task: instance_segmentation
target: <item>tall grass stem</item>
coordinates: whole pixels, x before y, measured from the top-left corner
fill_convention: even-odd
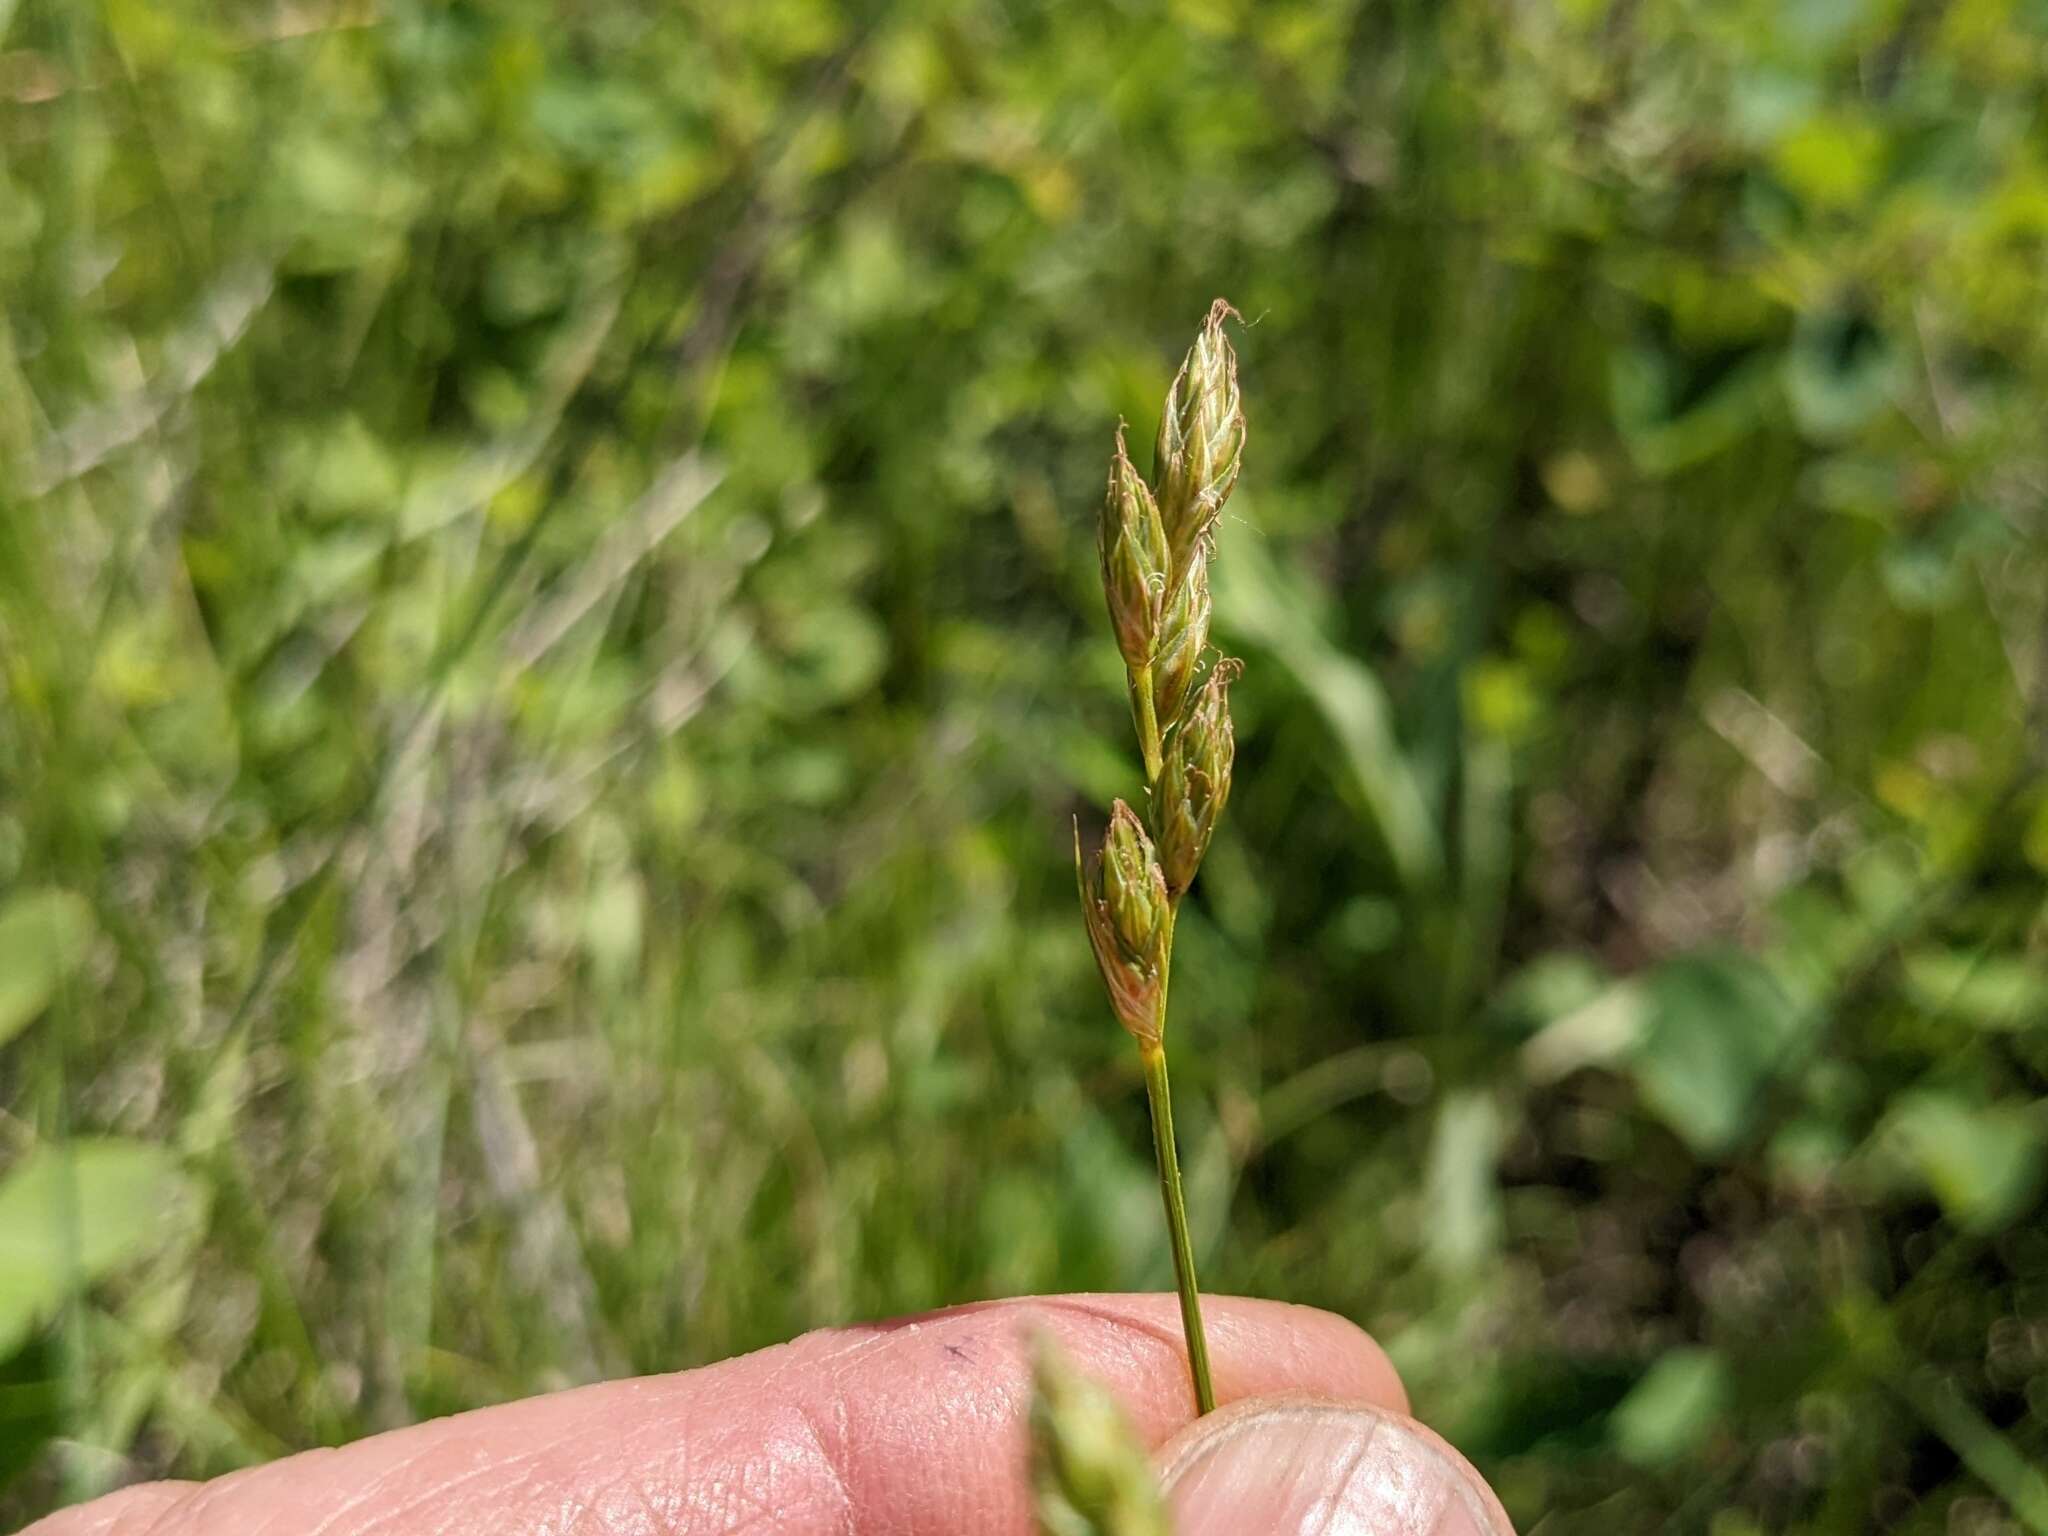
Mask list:
[[[1216,1407],[1173,1126],[1167,1062],[1163,1047],[1152,1043],[1141,1049],[1162,1197],[1170,1233],[1183,1327],[1188,1349],[1198,1414],[1207,1414]]]

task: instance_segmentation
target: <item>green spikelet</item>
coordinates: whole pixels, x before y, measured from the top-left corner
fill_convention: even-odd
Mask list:
[[[1166,534],[1171,565],[1170,582],[1178,582],[1196,548],[1205,541],[1238,479],[1246,431],[1238,384],[1236,356],[1223,329],[1225,318],[1237,316],[1231,305],[1219,298],[1214,304],[1169,391],[1156,443],[1155,473],[1159,482],[1158,503]]]
[[[1165,535],[1155,498],[1128,459],[1120,426],[1098,530],[1098,553],[1112,628],[1128,668],[1135,670],[1148,665],[1158,641],[1167,576]]]
[[[1170,1526],[1146,1455],[1117,1403],[1105,1389],[1080,1373],[1047,1334],[1034,1339],[1034,1391],[1031,1412],[1031,1470],[1038,1529],[1042,1536],[1170,1536]]]
[[[1160,828],[1159,857],[1169,895],[1176,899],[1193,881],[1230,792],[1234,757],[1234,732],[1228,708],[1227,688],[1241,670],[1237,662],[1225,659],[1214,666],[1167,751],[1156,813]]]
[[[1120,799],[1115,804],[1101,852],[1083,864],[1076,828],[1076,863],[1087,930],[1118,1021],[1142,1042],[1157,1040],[1160,1026],[1164,960],[1169,918],[1167,886],[1153,844],[1137,814]]]
[[[1154,712],[1162,736],[1178,721],[1208,642],[1211,611],[1207,548],[1197,546],[1183,580],[1167,602],[1161,619],[1159,644],[1152,668]]]

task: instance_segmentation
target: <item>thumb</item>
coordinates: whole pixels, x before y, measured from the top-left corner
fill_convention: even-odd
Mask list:
[[[1440,1438],[1403,1414],[1305,1398],[1249,1399],[1197,1420],[1169,1442],[1160,1455],[1161,1476],[1179,1536],[1239,1536],[1249,1531],[1285,1536],[1513,1536],[1505,1512],[1477,1473]]]

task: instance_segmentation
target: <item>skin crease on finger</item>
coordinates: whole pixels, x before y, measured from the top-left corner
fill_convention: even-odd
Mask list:
[[[600,1385],[436,1421],[333,1450],[311,1452],[201,1485],[143,1487],[44,1521],[24,1536],[616,1536],[702,1536],[753,1531],[819,1536],[886,1530],[892,1536],[951,1536],[962,1531],[1024,1536],[1031,1530],[1020,1427],[1029,1395],[1028,1334],[1045,1328],[1085,1371],[1115,1388],[1146,1443],[1157,1447],[1193,1416],[1175,1297],[1100,1295],[984,1303],[901,1320],[809,1334],[791,1343],[691,1372]],[[1356,1327],[1330,1314],[1276,1302],[1208,1297],[1209,1335],[1219,1400],[1296,1393],[1405,1411],[1406,1398],[1382,1351]]]

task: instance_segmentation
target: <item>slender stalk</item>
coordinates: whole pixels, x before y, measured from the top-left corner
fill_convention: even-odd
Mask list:
[[[1179,901],[1175,896],[1166,904],[1161,939],[1155,1037],[1140,1043],[1162,1200],[1168,1226],[1184,1332],[1199,1415],[1213,1411],[1215,1404],[1192,1245],[1177,1154],[1164,1037],[1170,988],[1171,961]],[[1157,727],[1150,703],[1149,668],[1140,681],[1140,732],[1149,764],[1157,750]],[[1147,802],[1156,807],[1158,791],[1157,776],[1147,768]]]
[[[1213,1411],[1215,1405],[1194,1260],[1173,1127],[1167,1062],[1164,1043],[1178,897],[1167,902],[1160,942],[1159,983],[1155,1039],[1140,1043],[1162,1200],[1168,1226],[1184,1332],[1199,1416]],[[1159,782],[1164,771],[1162,738],[1153,697],[1152,672],[1149,666],[1136,669],[1132,675],[1137,701],[1137,729],[1143,758],[1148,816],[1157,824],[1160,815]]]
[[[1163,1046],[1156,1044],[1140,1045],[1163,1200],[1170,1233],[1183,1326],[1187,1343],[1198,1414],[1205,1414],[1214,1410],[1215,1403],[1190,1237],[1173,1130],[1167,1063]]]
[[[1207,574],[1217,518],[1237,479],[1245,432],[1233,352],[1222,328],[1236,310],[1219,298],[1169,390],[1156,442],[1157,492],[1135,473],[1119,429],[1096,538],[1111,625],[1129,677],[1133,718],[1143,758],[1146,813],[1141,819],[1121,798],[1114,803],[1100,854],[1084,863],[1076,830],[1076,876],[1089,940],[1117,1019],[1138,1043],[1145,1074],[1157,1164],[1198,1411],[1212,1411],[1214,1396],[1173,1126],[1164,1042],[1173,938],[1178,906],[1197,872],[1230,789],[1234,743],[1226,696],[1242,665],[1220,656],[1204,671],[1212,607]]]

